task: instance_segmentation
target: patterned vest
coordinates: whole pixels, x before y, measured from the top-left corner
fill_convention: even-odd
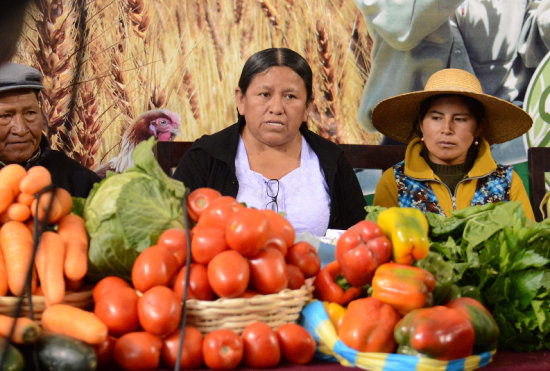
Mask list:
[[[400,207],[412,207],[417,208],[424,212],[431,212],[446,216],[440,205],[430,185],[431,180],[419,180],[409,177],[404,174],[404,161],[393,166],[398,192],[398,203]],[[495,203],[501,201],[508,201],[510,198],[510,192],[512,180],[512,167],[509,166],[497,165],[497,169],[485,177],[477,179],[477,187],[472,200],[469,206],[482,205],[488,203]]]

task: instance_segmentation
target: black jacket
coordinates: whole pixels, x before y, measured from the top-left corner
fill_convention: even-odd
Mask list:
[[[209,187],[217,190],[224,195],[237,196],[239,187],[236,175],[235,160],[240,133],[245,123],[239,122],[211,135],[204,135],[195,142],[190,149],[183,157],[175,171],[173,177],[183,182],[185,186],[191,190],[201,187]],[[329,225],[329,229],[346,229],[365,218],[366,214],[365,208],[366,202],[360,186],[352,167],[344,157],[343,150],[335,144],[308,130],[304,123],[299,130],[318,157],[321,166],[328,186],[331,200]]]

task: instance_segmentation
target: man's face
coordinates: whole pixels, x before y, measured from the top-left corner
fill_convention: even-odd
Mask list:
[[[0,160],[6,164],[13,163],[22,163],[29,159],[38,148],[40,143],[43,124],[43,119],[37,97],[34,91],[29,90],[25,91],[11,91],[0,93]]]

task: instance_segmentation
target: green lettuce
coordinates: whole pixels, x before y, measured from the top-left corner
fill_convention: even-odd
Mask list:
[[[132,266],[138,254],[146,248],[156,243],[157,239],[164,230],[175,227],[184,228],[182,204],[186,190],[183,183],[169,177],[162,169],[154,157],[152,149],[156,142],[154,137],[137,145],[132,155],[135,165],[120,174],[109,172],[105,178],[94,186],[84,204],[83,214],[90,238],[88,276],[93,282],[109,275],[115,275],[130,280]]]

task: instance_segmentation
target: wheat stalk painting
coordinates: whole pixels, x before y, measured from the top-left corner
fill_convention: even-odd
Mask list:
[[[360,13],[352,1],[321,0],[132,0],[37,0],[27,12],[24,34],[20,40],[14,61],[31,65],[43,72],[45,89],[42,94],[41,101],[49,123],[48,134],[54,148],[60,149],[86,166],[94,169],[116,156],[121,149],[121,139],[137,116],[148,110],[168,109],[181,117],[181,127],[176,139],[190,141],[228,126],[237,120],[234,92],[244,62],[254,52],[270,47],[290,47],[305,56],[314,71],[314,106],[309,122],[311,130],[338,143],[378,143],[379,135],[365,133],[357,122],[356,116],[364,84],[369,72],[370,39]]]

